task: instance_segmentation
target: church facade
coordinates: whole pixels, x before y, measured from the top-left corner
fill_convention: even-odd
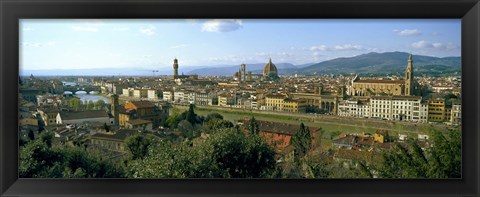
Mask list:
[[[415,88],[414,83],[413,66],[412,55],[410,54],[408,58],[408,62],[406,67],[405,76],[404,80],[402,80],[366,79],[364,80],[357,76],[353,79],[350,87],[347,93],[351,96],[367,96],[365,97],[374,96],[398,96],[402,95],[409,96],[414,96],[413,92]]]

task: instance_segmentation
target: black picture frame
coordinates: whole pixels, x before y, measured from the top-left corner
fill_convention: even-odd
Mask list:
[[[0,0],[1,61],[0,74],[0,192],[2,196],[194,196],[222,196],[226,195],[241,196],[373,196],[480,196],[479,171],[480,93],[479,89],[480,63],[480,4],[478,0],[339,0],[300,0],[245,0],[241,1],[229,0],[204,0],[200,1],[190,0],[117,0],[113,1],[105,0]],[[425,180],[421,179],[406,180],[364,179],[193,179],[159,179],[153,180],[119,179],[18,179],[18,150],[17,127],[19,44],[19,20],[27,18],[185,18],[420,18],[462,18],[462,92],[463,133],[462,144],[463,148],[462,179]]]

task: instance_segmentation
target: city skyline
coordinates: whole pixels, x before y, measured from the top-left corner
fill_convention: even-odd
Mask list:
[[[200,66],[233,65],[241,63],[264,63],[270,58],[279,63],[287,62],[296,65],[319,62],[340,57],[349,57],[372,52],[402,51],[422,55],[441,57],[460,56],[460,31],[461,21],[449,19],[407,20],[341,20],[335,19],[313,20],[258,20],[254,19],[242,20],[238,19],[214,20],[44,20],[22,19],[20,25],[20,70],[114,68],[171,69],[172,59],[176,57],[181,60],[181,66]]]

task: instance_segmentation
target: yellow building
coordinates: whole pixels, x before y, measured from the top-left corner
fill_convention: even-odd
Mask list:
[[[286,98],[288,99],[284,99],[283,110],[283,111],[288,112],[293,112],[298,113],[300,112],[305,113],[307,104],[305,100],[301,99],[296,99]]]
[[[436,99],[432,99],[428,100],[428,121],[435,122],[441,122],[445,120],[446,114],[446,104],[444,99],[438,98]]]
[[[151,122],[154,128],[155,127],[159,126],[160,118],[161,120],[161,115],[156,108],[156,107],[153,103],[146,101],[131,101],[122,106],[119,107],[119,125],[123,127],[127,127],[130,125],[131,127],[131,121],[137,119],[141,119],[151,121]]]
[[[133,96],[136,98],[146,98],[148,95],[148,90],[146,89],[134,89],[133,92]]]
[[[279,94],[270,94],[265,96],[265,105],[267,110],[277,111],[292,112],[296,113],[301,112],[305,112],[307,105],[307,101],[304,99],[293,98],[289,98],[287,95]]]
[[[56,121],[56,117],[60,110],[56,108],[49,108],[39,107],[37,110],[38,113],[41,117],[45,125],[45,126],[54,125],[55,125]]]
[[[267,110],[279,111],[283,111],[284,101],[287,97],[287,95],[279,94],[269,94],[265,96],[265,105]]]
[[[234,97],[230,94],[220,94],[222,95],[218,95],[218,106],[220,106],[224,107],[234,105],[235,102]]]

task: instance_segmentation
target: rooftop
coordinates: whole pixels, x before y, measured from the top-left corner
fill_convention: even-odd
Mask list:
[[[94,134],[90,137],[95,138],[101,138],[114,140],[118,140],[122,141],[126,139],[127,137],[140,133],[138,130],[128,129],[122,129],[115,131],[111,132],[99,133]]]
[[[370,79],[366,79],[364,80],[358,80],[354,82],[357,83],[377,83],[394,84],[405,84],[405,81],[403,80],[384,80]]]
[[[63,120],[70,120],[79,119],[94,118],[109,117],[106,111],[102,110],[96,110],[92,111],[86,111],[68,112],[63,112],[65,111],[59,112],[62,119]]]
[[[134,105],[137,108],[152,108],[156,106],[151,102],[147,101],[146,101],[131,101],[130,103]]]

